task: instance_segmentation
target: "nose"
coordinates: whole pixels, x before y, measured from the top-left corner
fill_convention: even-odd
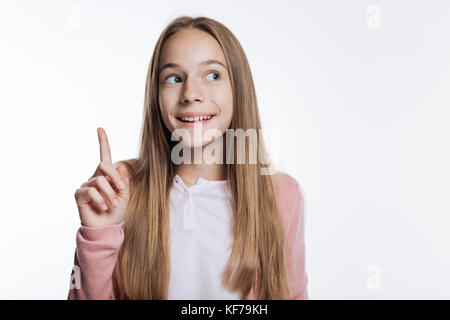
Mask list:
[[[185,82],[183,87],[183,91],[181,97],[181,103],[184,104],[188,104],[196,101],[198,102],[202,102],[204,98],[202,89],[201,84],[199,84],[197,79],[191,78],[192,79],[187,78]]]

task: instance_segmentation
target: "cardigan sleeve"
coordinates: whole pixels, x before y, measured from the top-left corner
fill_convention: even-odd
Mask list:
[[[292,177],[286,174],[283,174],[284,183],[282,185],[280,198],[283,203],[280,203],[286,234],[286,247],[287,269],[289,281],[291,289],[290,300],[304,300],[308,299],[307,286],[308,282],[308,278],[305,267],[305,254],[304,223],[304,199],[298,182]]]
[[[124,240],[123,221],[122,223],[105,227],[91,228],[82,225],[78,230],[76,236],[76,247],[74,261],[74,266],[72,272],[68,300],[87,300],[93,299],[97,300],[118,299],[119,293],[113,281],[113,272],[118,256],[119,250]]]

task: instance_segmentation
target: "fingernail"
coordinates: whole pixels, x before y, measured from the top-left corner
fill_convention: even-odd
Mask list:
[[[114,207],[118,207],[119,204],[116,198],[114,201],[113,199],[113,203]]]
[[[126,188],[126,187],[123,181],[119,181],[119,189],[123,189],[122,190]]]
[[[102,209],[106,211],[108,208],[109,207],[105,204],[105,206],[104,204],[102,208],[104,208]]]

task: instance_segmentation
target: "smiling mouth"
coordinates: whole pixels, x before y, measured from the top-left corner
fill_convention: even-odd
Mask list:
[[[202,116],[190,117],[176,117],[176,119],[184,123],[190,123],[201,122],[205,122],[213,118],[215,116],[213,115],[200,115]]]

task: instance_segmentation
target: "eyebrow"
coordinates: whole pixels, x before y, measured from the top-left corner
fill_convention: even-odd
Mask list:
[[[203,65],[218,64],[227,69],[225,65],[221,62],[217,60],[211,59],[207,60],[206,60],[199,63],[199,65]],[[160,68],[159,72],[161,72],[166,68],[180,68],[180,65],[179,65],[175,63],[166,63]]]

